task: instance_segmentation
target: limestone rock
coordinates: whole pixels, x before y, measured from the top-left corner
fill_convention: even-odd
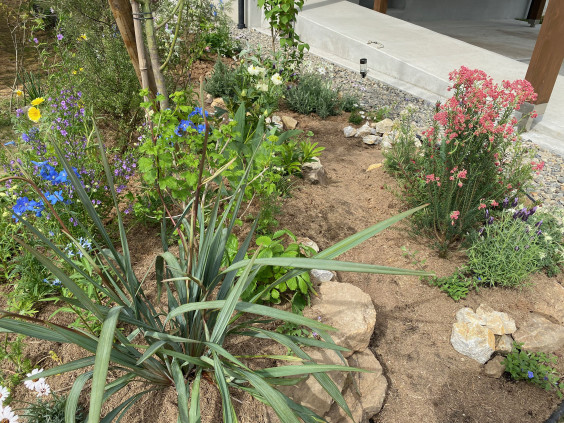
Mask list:
[[[307,237],[298,237],[297,239],[297,243],[311,248],[317,253],[320,251],[319,246],[314,241]]]
[[[523,348],[533,352],[553,352],[564,347],[564,327],[553,323],[538,314],[532,314],[526,322],[521,325],[519,329],[513,334],[515,341],[524,343]]]
[[[534,298],[534,303],[533,310],[552,317],[556,319],[560,324],[564,324],[564,287],[555,280],[551,279],[543,287],[538,294],[538,299]]]
[[[497,339],[496,344],[496,352],[505,355],[509,354],[512,350],[513,342],[513,338],[509,335],[502,335]]]
[[[385,133],[384,133],[382,143],[387,142],[391,145],[393,145],[395,143],[396,137],[396,133],[393,131]]]
[[[348,126],[343,129],[344,135],[347,138],[355,136],[357,131],[354,127],[350,126]]]
[[[392,130],[393,126],[393,122],[391,119],[387,118],[377,123],[376,122],[375,128],[376,132],[383,134],[388,133]]]
[[[484,368],[484,374],[489,377],[496,378],[496,379],[501,377],[505,371],[505,365],[502,363],[504,359],[503,357],[498,355],[491,360],[487,362]]]
[[[335,280],[336,276],[336,273],[332,271],[326,270],[312,269],[310,272],[310,279],[313,284],[318,284],[328,282]]]
[[[283,393],[302,405],[311,409],[318,414],[322,416],[329,411],[333,402],[332,398],[322,387],[311,374],[307,379],[302,381],[294,386],[282,386],[278,388]],[[344,365],[336,352],[331,350],[308,348],[303,350],[318,364],[327,364]],[[346,379],[346,372],[333,371],[327,373],[341,392],[344,387]]]
[[[280,130],[282,131],[283,129],[283,123],[281,117],[277,115],[273,115],[271,118],[271,122],[273,126],[275,126]]]
[[[384,149],[384,150],[392,148],[392,145],[389,140],[383,140],[381,144],[382,149]]]
[[[354,422],[359,423],[363,421],[363,416],[364,414],[362,404],[357,395],[353,392],[354,388],[350,385],[342,393],[354,419]],[[338,404],[334,402],[329,411],[323,418],[329,423],[353,423],[353,421]]]
[[[295,119],[289,116],[282,116],[281,120],[286,130],[293,130],[297,127],[298,121]]]
[[[363,143],[369,145],[377,145],[381,143],[382,139],[382,137],[375,135],[367,135],[362,138]]]
[[[490,307],[484,304],[481,304],[476,311],[476,315],[477,315],[483,319],[486,327],[490,329],[493,333],[497,335],[510,334],[514,333],[516,329],[515,321],[506,314],[508,313],[499,312],[494,310]]]
[[[476,314],[471,308],[467,307],[457,310],[456,316],[457,322],[468,323],[475,323],[483,326],[485,323],[484,319]]]
[[[303,164],[302,169],[302,173],[304,180],[314,185],[327,185],[328,179],[325,170],[322,165],[318,158],[314,157],[314,161]]]
[[[386,395],[387,387],[387,381],[382,371],[382,367],[377,359],[369,349],[357,352],[351,356],[348,360],[349,365],[372,371],[369,373],[354,373],[351,375],[355,378],[360,394],[360,400],[364,413],[363,421],[367,421],[380,411]]]
[[[219,98],[215,98],[211,103],[211,107],[214,108],[226,109],[226,106],[224,101],[222,98],[218,97]]]
[[[488,329],[476,323],[455,322],[453,326],[451,337],[451,343],[455,350],[462,354],[467,356],[483,364],[489,359],[495,350],[495,338],[493,333]]]
[[[318,292],[319,296],[314,299],[311,307],[304,310],[304,316],[316,319],[320,317],[322,322],[335,327],[338,331],[331,333],[333,340],[339,345],[351,350],[342,354],[346,357],[350,357],[355,351],[361,351],[367,349],[376,321],[376,312],[370,297],[359,288],[347,283],[331,282],[321,283]]]
[[[366,123],[358,129],[355,136],[358,137],[362,138],[366,136],[371,135],[373,131],[373,128],[370,127],[368,123]]]

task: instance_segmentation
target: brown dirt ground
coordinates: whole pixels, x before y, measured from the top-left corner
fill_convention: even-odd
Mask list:
[[[531,287],[518,290],[496,289],[482,289],[457,303],[444,294],[415,277],[359,274],[340,274],[338,280],[354,284],[370,295],[377,310],[377,321],[370,348],[381,361],[389,384],[388,394],[381,412],[373,421],[385,423],[407,422],[466,423],[497,422],[542,422],[548,417],[558,402],[557,397],[529,384],[485,377],[480,364],[457,353],[451,346],[449,340],[456,310],[466,306],[474,308],[485,303],[514,317],[518,326],[534,308],[534,301],[552,281],[544,275],[534,275]],[[297,235],[310,237],[323,249],[356,232],[405,210],[398,198],[392,193],[397,185],[381,167],[367,172],[368,167],[384,159],[378,147],[366,146],[357,138],[344,138],[342,128],[347,125],[345,116],[335,117],[325,121],[293,114],[301,129],[314,131],[316,141],[326,148],[321,157],[330,181],[327,186],[297,185],[289,198],[284,203],[280,224]],[[412,252],[418,251],[417,258],[425,261],[424,268],[441,276],[448,275],[464,262],[464,253],[453,253],[448,259],[440,259],[427,240],[412,237],[401,224],[382,233],[343,255],[338,259],[400,267],[415,268],[411,260],[402,255],[402,245]],[[561,274],[557,279],[560,284],[563,280]],[[564,350],[556,353],[562,358]]]

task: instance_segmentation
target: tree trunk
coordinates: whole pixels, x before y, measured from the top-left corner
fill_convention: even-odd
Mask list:
[[[138,47],[136,42],[134,24],[131,6],[129,0],[107,0],[111,9],[125,46],[130,58],[141,86],[144,86],[140,66]],[[151,64],[147,62],[147,71],[148,85],[146,86],[150,92],[152,97],[156,96],[157,87]],[[141,49],[145,48],[143,43]]]
[[[144,15],[145,31],[149,54],[157,88],[159,94],[163,94],[164,98],[160,103],[161,109],[166,109],[169,105],[168,96],[166,87],[164,77],[160,68],[160,63],[155,34],[154,20],[149,2],[146,0],[141,1],[142,7],[142,11]]]

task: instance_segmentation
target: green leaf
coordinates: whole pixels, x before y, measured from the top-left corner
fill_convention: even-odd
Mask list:
[[[113,341],[119,315],[124,307],[119,306],[111,309],[103,325],[96,354],[91,392],[88,423],[99,423],[104,391]]]

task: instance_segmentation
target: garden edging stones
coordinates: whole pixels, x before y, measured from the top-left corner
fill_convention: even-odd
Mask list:
[[[376,312],[370,297],[359,288],[351,284],[324,280],[318,287],[318,296],[313,299],[312,305],[304,310],[304,316],[320,321],[338,329],[330,334],[336,344],[347,348],[351,351],[342,353],[349,365],[371,371],[367,373],[330,372],[329,374],[336,384],[347,402],[356,423],[366,423],[381,409],[387,390],[387,381],[383,373],[380,363],[368,347],[376,322]],[[321,415],[330,423],[347,423],[352,421],[324,390],[313,377],[309,377],[294,387],[279,387],[282,392]],[[343,364],[336,353],[308,348],[304,350],[318,363]]]

